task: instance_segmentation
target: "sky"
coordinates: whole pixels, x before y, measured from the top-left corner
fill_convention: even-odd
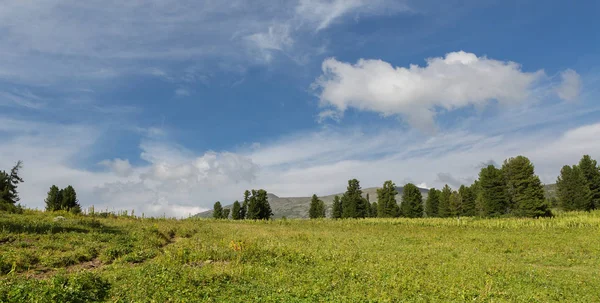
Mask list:
[[[227,205],[242,197],[244,189],[263,188],[279,196],[325,195],[344,191],[349,179],[358,178],[363,188],[378,186],[391,179],[399,186],[411,182],[423,187],[459,186],[473,182],[482,166],[492,164],[500,166],[505,159],[519,155],[530,157],[543,183],[554,183],[563,164],[575,164],[584,153],[600,159],[600,22],[598,1],[459,0],[316,0],[270,1],[158,0],[150,1],[0,0],[0,169],[7,170],[22,159],[24,183],[19,186],[22,205],[43,210],[45,197],[51,185],[74,186],[83,209],[93,205],[96,210],[134,210],[137,215],[186,217],[210,208],[218,200]]]

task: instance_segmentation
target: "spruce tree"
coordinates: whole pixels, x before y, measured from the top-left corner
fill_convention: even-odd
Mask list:
[[[562,169],[556,183],[557,187],[557,194],[561,208],[566,211],[583,210],[590,210],[592,207],[592,194],[587,184],[587,181],[581,169],[576,165],[571,166],[565,165]]]
[[[323,201],[318,198],[316,194],[315,193],[312,197],[309,209],[309,218],[314,219],[320,218],[324,218],[325,216],[325,206]]]
[[[20,200],[17,189],[18,185],[24,181],[19,175],[19,171],[22,167],[22,161],[19,160],[9,173],[4,171],[0,171],[0,203],[6,203],[14,205]]]
[[[362,197],[362,191],[358,179],[353,179],[348,181],[348,185],[347,190],[344,194],[341,199],[342,207],[342,218],[363,218],[367,217],[368,213],[368,208],[366,199]]]
[[[434,188],[431,188],[428,193],[428,194],[425,205],[425,212],[427,217],[437,217],[438,215],[438,210],[440,195],[440,191]]]
[[[230,211],[232,211],[228,208],[224,208],[222,214],[223,212],[222,218],[224,219],[228,219],[230,214]]]
[[[244,198],[242,206],[240,212],[240,219],[248,219],[248,206],[250,194],[250,191],[248,190],[247,189],[244,193]]]
[[[223,217],[223,209],[221,204],[218,200],[217,202],[215,202],[213,209],[213,218],[216,219],[222,219]]]
[[[462,213],[462,203],[463,203],[461,195],[456,191],[453,191],[450,196],[449,201],[449,212],[451,217],[459,217]]]
[[[59,189],[57,186],[53,185],[50,188],[49,192],[47,194],[47,198],[45,199],[46,207],[46,211],[56,211],[61,209],[61,202],[59,193]]]
[[[378,217],[378,203],[376,202],[372,202],[371,205],[371,217]]]
[[[598,166],[597,161],[593,159],[588,155],[584,155],[580,161],[578,165],[587,181],[587,185],[590,190],[591,198],[591,208],[596,209],[600,209],[600,169]]]
[[[450,197],[452,193],[452,191],[450,187],[446,184],[442,189],[439,195],[438,214],[439,217],[448,217],[451,215],[450,210]]]
[[[331,217],[334,219],[338,219],[342,218],[343,212],[342,208],[342,204],[339,196],[337,194],[334,198],[332,206],[332,210]]]
[[[476,198],[473,190],[469,185],[469,187],[462,185],[459,189],[459,193],[461,197],[462,201],[462,215],[467,216],[474,216],[477,214],[476,207]]]
[[[61,209],[63,210],[70,211],[76,213],[80,212],[81,210],[75,189],[70,185],[69,184],[61,193]]]
[[[418,187],[411,183],[409,183],[404,186],[403,190],[402,201],[400,207],[401,212],[402,216],[412,218],[417,218],[423,216],[423,204],[422,195]]]
[[[521,156],[505,160],[502,169],[505,180],[509,203],[509,212],[517,216],[530,217],[538,217],[551,215],[550,209],[546,201],[543,186],[538,176],[535,174],[533,165],[528,158]]]
[[[396,200],[396,196],[398,193],[396,189],[396,185],[390,180],[384,182],[383,187],[377,190],[378,209],[377,213],[378,217],[397,217],[399,214],[399,208],[398,204]]]
[[[269,220],[273,215],[272,210],[268,201],[268,197],[266,191],[262,189],[258,190],[252,190],[249,198],[247,216],[248,219],[259,220]]]
[[[484,216],[500,216],[507,213],[508,203],[508,198],[503,172],[492,165],[482,168],[479,174],[479,180],[481,188],[481,192],[483,201],[483,212]]]
[[[241,218],[241,207],[240,202],[236,200],[233,204],[232,207],[231,212],[231,216],[233,220],[240,220]]]

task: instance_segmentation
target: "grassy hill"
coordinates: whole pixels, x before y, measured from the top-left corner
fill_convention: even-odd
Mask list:
[[[283,217],[290,218],[308,218],[308,213],[311,197],[279,197],[275,194],[269,193],[268,198],[269,203],[273,211],[275,219]],[[327,214],[329,215],[334,198],[337,195],[341,197],[344,193],[338,193],[325,196],[319,197],[325,204],[327,208]],[[362,189],[364,198],[368,193],[371,203],[377,200],[377,187],[368,188]],[[197,217],[208,218],[212,217],[212,210],[203,212],[196,215]],[[397,187],[398,194],[395,198],[400,202],[403,191],[403,187]],[[424,199],[427,197],[428,189],[420,189]],[[227,208],[231,208],[231,204],[224,207]]]

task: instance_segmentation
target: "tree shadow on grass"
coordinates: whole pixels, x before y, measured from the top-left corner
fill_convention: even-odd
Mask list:
[[[22,222],[0,221],[0,231],[5,231],[11,233],[44,234],[69,233],[69,232],[78,233],[87,233],[94,232],[114,234],[118,234],[123,233],[119,229],[107,226],[97,221],[83,221],[83,220],[74,224],[59,222],[43,222],[39,221],[35,222]]]

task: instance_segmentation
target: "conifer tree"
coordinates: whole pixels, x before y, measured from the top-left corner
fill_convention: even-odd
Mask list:
[[[516,157],[505,160],[502,169],[504,176],[508,196],[509,206],[508,212],[512,213],[517,216],[532,217],[551,216],[550,208],[546,201],[543,186],[538,176],[535,174],[533,165],[528,158],[521,156]]]
[[[222,219],[223,217],[223,209],[221,204],[218,200],[217,202],[215,202],[213,209],[213,218],[216,219]]]
[[[348,181],[348,185],[347,190],[344,194],[341,199],[342,209],[342,218],[363,218],[367,217],[370,206],[367,206],[366,199],[362,197],[362,191],[358,179],[353,179]]]
[[[584,155],[580,161],[578,165],[587,181],[587,185],[590,190],[591,198],[591,207],[594,209],[600,209],[600,169],[598,166],[597,161],[593,159],[588,155]]]
[[[462,201],[462,215],[467,216],[474,216],[477,214],[476,207],[476,198],[473,189],[469,187],[462,185],[459,189],[458,193],[461,197]]]
[[[233,204],[232,207],[231,212],[231,216],[233,220],[240,220],[241,218],[241,207],[240,202],[236,200]]]
[[[450,187],[446,184],[442,189],[439,195],[438,214],[439,217],[448,217],[451,215],[450,210],[450,197],[452,193],[452,191]]]
[[[320,218],[324,218],[325,216],[325,206],[323,201],[318,198],[316,194],[315,193],[312,197],[309,209],[309,218],[314,219]]]
[[[247,189],[244,193],[244,198],[242,206],[240,212],[240,219],[248,219],[248,206],[250,194],[250,191],[248,190]]]
[[[342,204],[339,196],[337,194],[334,198],[332,206],[332,210],[331,217],[334,219],[338,219],[342,218],[343,212],[342,208]]]
[[[402,216],[412,218],[417,218],[423,216],[423,204],[422,195],[418,187],[411,183],[409,183],[404,186],[403,190],[402,201],[400,207]]]
[[[434,188],[431,188],[428,193],[428,194],[425,205],[425,212],[427,217],[437,217],[438,215],[438,210],[440,195],[440,191]]]
[[[378,217],[378,203],[376,202],[372,202],[371,205],[371,217]]]
[[[228,208],[224,208],[222,214],[223,212],[222,218],[224,219],[228,219],[230,214],[230,211],[232,211]]]
[[[268,201],[267,192],[262,189],[257,190],[252,190],[249,198],[247,216],[248,219],[259,220],[269,220],[273,215],[270,205]]]
[[[576,165],[571,166],[565,165],[562,169],[556,183],[557,187],[557,194],[561,208],[566,211],[583,210],[590,210],[592,206],[592,194],[587,184],[587,181],[581,169]]]
[[[449,212],[451,217],[459,217],[462,213],[462,198],[460,194],[456,191],[453,191],[450,196],[449,201]]]
[[[481,188],[481,197],[483,200],[483,212],[484,216],[500,216],[506,214],[508,205],[508,199],[504,177],[501,170],[498,169],[492,165],[482,168],[479,174],[479,180]]]
[[[75,189],[70,185],[69,184],[61,193],[61,209],[77,213],[81,212],[81,210]]]
[[[45,200],[46,206],[46,211],[56,211],[61,209],[61,202],[60,191],[58,187],[52,184]]]
[[[24,181],[19,175],[19,171],[22,167],[22,161],[19,160],[9,173],[4,171],[0,171],[0,203],[5,203],[14,205],[20,200],[17,189],[18,185]]]
[[[396,195],[399,193],[396,189],[396,185],[390,180],[384,182],[382,188],[377,189],[378,211],[377,210],[378,217],[397,217],[399,214],[399,208],[398,204],[396,200]]]

